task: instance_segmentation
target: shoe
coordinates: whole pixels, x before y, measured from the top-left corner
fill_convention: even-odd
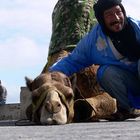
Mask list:
[[[140,109],[133,109],[135,108],[131,109],[130,114],[136,118],[136,117],[140,117]]]
[[[122,109],[117,111],[114,115],[113,113],[109,119],[106,120],[113,121],[124,121],[128,119],[134,119],[138,117],[140,117],[140,109],[136,109],[132,108],[130,111]]]

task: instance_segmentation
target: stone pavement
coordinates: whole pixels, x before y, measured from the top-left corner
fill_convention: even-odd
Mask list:
[[[138,119],[129,120],[122,122],[109,122],[105,121],[88,123],[74,123],[63,125],[44,126],[38,125],[24,126],[15,126],[15,121],[1,121],[0,124],[0,139],[3,140],[140,140],[140,118],[136,118]]]

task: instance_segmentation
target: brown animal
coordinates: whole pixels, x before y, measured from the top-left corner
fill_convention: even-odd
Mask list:
[[[43,124],[64,124],[72,122],[72,121],[74,114],[73,106],[74,104],[74,95],[73,91],[71,87],[71,84],[68,77],[65,75],[59,72],[55,72],[51,73],[47,73],[39,75],[38,77],[33,80],[30,79],[26,77],[26,82],[27,86],[30,90],[32,93],[32,104],[28,107],[26,112],[27,114],[28,119],[32,120],[31,121]]]
[[[27,117],[31,120],[35,122],[38,122],[42,124],[64,124],[72,122],[91,121],[96,121],[100,119],[104,119],[109,118],[112,114],[116,112],[116,100],[111,97],[107,93],[100,91],[99,86],[96,81],[95,78],[95,72],[94,74],[95,67],[93,66],[88,68],[87,68],[83,71],[82,71],[72,78],[73,84],[72,82],[73,88],[69,79],[66,75],[65,75],[59,72],[47,72],[40,75],[36,78],[34,80],[30,80],[30,79],[26,77],[26,80],[27,86],[32,92],[32,104],[28,107],[27,112]],[[87,83],[83,84],[82,85],[82,83],[85,79]]]

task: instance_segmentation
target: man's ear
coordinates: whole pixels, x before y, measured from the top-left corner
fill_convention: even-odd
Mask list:
[[[33,80],[25,76],[26,86],[30,89],[28,90],[32,91],[32,86]]]

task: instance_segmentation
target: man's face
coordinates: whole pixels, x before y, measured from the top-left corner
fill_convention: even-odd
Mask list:
[[[118,5],[116,6],[115,6],[109,9],[104,11],[103,16],[105,24],[108,29],[113,32],[118,32],[122,30],[124,26],[124,15],[120,6]]]

